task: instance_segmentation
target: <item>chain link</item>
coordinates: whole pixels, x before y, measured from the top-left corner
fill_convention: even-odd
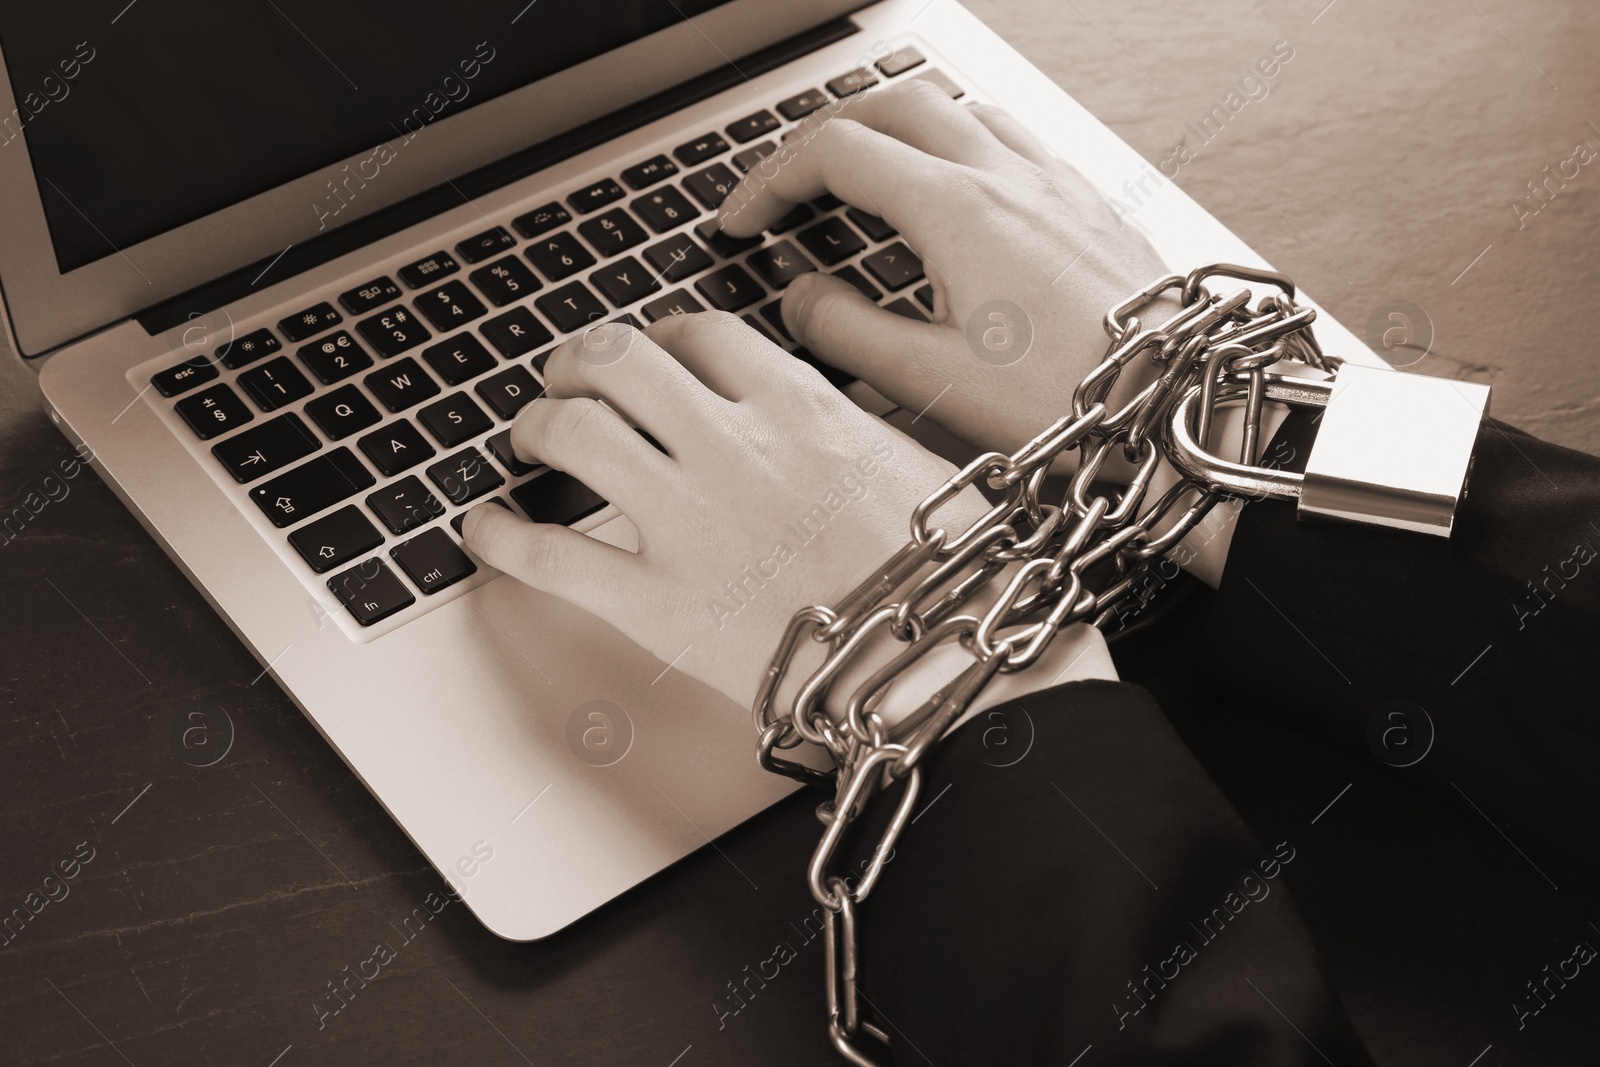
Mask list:
[[[1195,412],[1189,427],[1203,450],[1219,406],[1243,400],[1246,421],[1240,464],[1255,457],[1268,366],[1290,360],[1331,372],[1339,361],[1324,354],[1309,329],[1316,310],[1295,304],[1295,285],[1283,274],[1217,263],[1184,275],[1168,274],[1107,311],[1108,355],[1076,388],[1071,409],[1010,456],[989,452],[974,459],[926,498],[912,513],[908,543],[834,607],[810,606],[795,613],[762,679],[754,707],[761,767],[834,792],[817,812],[826,829],[807,870],[811,893],[825,911],[828,1029],[835,1047],[850,1063],[870,1067],[877,1063],[858,1047],[863,1033],[887,1045],[886,1033],[864,1016],[856,986],[859,951],[856,909],[876,885],[921,791],[921,760],[996,675],[1033,666],[1062,628],[1086,620],[1104,627],[1121,607],[1142,607],[1157,585],[1144,580],[1156,558],[1183,540],[1227,494],[1186,477],[1148,503],[1150,483],[1169,449],[1170,417],[1177,404]],[[935,647],[952,644],[971,654],[972,663],[907,718],[891,727],[874,710],[892,683]],[[849,827],[898,782],[900,794],[865,872],[854,887],[834,870],[834,858]],[[994,504],[986,514],[957,534],[935,524],[942,508],[980,480]],[[885,633],[905,646],[847,696],[834,693],[835,682]],[[801,684],[785,710],[776,706],[777,694],[803,641],[824,646],[825,659]],[[1144,358],[1160,372],[1117,411],[1107,404],[1125,369]],[[1077,465],[1059,502],[1041,500],[1052,463],[1076,450]],[[824,748],[835,769],[825,773],[777,755],[806,741]],[[1109,495],[1097,475],[1115,451],[1134,468],[1130,481]],[[1167,294],[1177,294],[1182,308],[1158,327],[1146,327],[1136,315]],[[1212,296],[1204,283],[1220,277],[1273,287],[1251,310],[1249,288]],[[999,587],[998,597],[980,610],[980,598]],[[844,699],[842,720],[829,713]]]

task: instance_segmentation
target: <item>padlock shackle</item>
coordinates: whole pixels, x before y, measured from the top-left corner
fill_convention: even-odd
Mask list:
[[[1192,428],[1197,407],[1202,395],[1202,386],[1194,385],[1174,404],[1167,442],[1167,456],[1177,469],[1191,479],[1211,489],[1249,498],[1298,500],[1303,484],[1302,476],[1293,472],[1273,470],[1226,461],[1205,450],[1195,438]],[[1265,399],[1283,402],[1296,407],[1326,407],[1333,390],[1333,381],[1291,377],[1269,373],[1265,377]],[[1230,383],[1217,391],[1216,400],[1223,401],[1241,398],[1246,394],[1246,386]]]

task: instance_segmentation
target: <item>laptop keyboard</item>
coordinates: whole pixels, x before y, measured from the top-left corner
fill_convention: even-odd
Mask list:
[[[244,486],[262,515],[363,628],[428,604],[428,598],[477,572],[459,541],[463,510],[488,500],[540,522],[573,525],[603,509],[607,502],[570,475],[516,459],[507,423],[543,391],[542,366],[560,337],[608,320],[636,325],[711,308],[731,312],[842,387],[854,380],[796,347],[780,320],[781,290],[806,271],[826,269],[899,314],[925,320],[933,300],[918,257],[885,221],[828,197],[798,206],[758,238],[740,239],[718,232],[714,213],[744,174],[773,152],[786,129],[830,102],[890,79],[928,77],[958,99],[966,91],[907,44],[873,69],[853,71],[700,136],[509,219],[417,260],[232,340],[209,359],[185,362],[154,373],[151,384],[232,480]]]

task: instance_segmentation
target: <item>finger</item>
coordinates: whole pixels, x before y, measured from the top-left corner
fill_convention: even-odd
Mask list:
[[[525,461],[542,463],[569,473],[633,518],[642,517],[662,500],[661,487],[675,476],[673,461],[652,448],[648,442],[614,411],[593,398],[552,398],[546,395],[523,408],[512,425],[511,440],[514,452]]]
[[[545,368],[548,395],[558,398],[586,397],[605,400],[610,406],[675,452],[685,431],[683,417],[714,421],[724,416],[727,402],[710,390],[691,371],[642,332],[620,323],[604,324],[567,340],[553,352]]]
[[[866,299],[853,285],[832,276],[811,272],[793,281],[782,300],[784,323],[796,340],[825,362],[856,375],[896,404],[914,411],[922,411],[949,385],[932,370],[941,362],[933,355],[948,349],[954,335],[948,327],[916,321],[887,310]]]
[[[736,403],[760,393],[775,382],[784,380],[795,368],[797,361],[734,315],[722,312],[704,312],[695,314],[668,316],[646,328],[645,334],[685,366],[702,382],[725,399]]]
[[[1060,165],[1061,161],[1048,145],[1007,111],[994,105],[983,103],[975,103],[963,109],[990,131],[997,140],[1012,151],[1038,166],[1047,169]]]
[[[538,590],[550,593],[609,620],[624,617],[630,602],[637,603],[637,591],[642,569],[638,556],[559,525],[534,523],[490,503],[469,510],[461,528],[466,546],[486,563]]]
[[[795,204],[829,193],[854,207],[885,218],[896,228],[913,235],[921,219],[944,208],[945,201],[966,185],[957,179],[966,169],[841,115],[823,121],[810,136],[783,142],[774,153],[757,163],[721,206],[724,228],[735,236],[753,236],[772,225]]]
[[[981,170],[997,170],[1015,162],[1014,156],[987,126],[940,87],[926,80],[912,79],[884,89],[858,94],[847,99],[839,113],[870,128],[944,160]]]

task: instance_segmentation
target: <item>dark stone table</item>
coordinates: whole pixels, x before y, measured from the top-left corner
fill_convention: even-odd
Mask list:
[[[40,899],[52,872],[74,872],[29,921],[0,940],[0,1063],[153,1064],[718,1064],[834,1062],[822,1033],[821,950],[800,925],[812,909],[800,873],[817,831],[808,796],[781,805],[551,940],[528,946],[497,941],[454,904],[420,923],[443,883],[171,563],[92,474],[45,485],[70,450],[40,412],[30,372],[9,360],[0,366],[0,505],[54,493],[19,535],[0,538],[0,861],[0,914]],[[1571,446],[1600,451],[1600,376],[1593,370],[1600,170],[1586,166],[1534,212],[1526,187],[1586,143],[1600,148],[1600,9],[1584,2],[1391,4],[1380,0],[1230,0],[1197,8],[1138,1],[973,0],[972,7],[1155,163],[1280,39],[1295,49],[1278,78],[1182,167],[1177,181],[1356,330],[1381,345],[1396,307],[1410,316],[1390,355],[1423,371],[1494,382],[1499,415]],[[1197,747],[1229,794],[1264,835],[1305,822],[1345,782],[1358,783],[1321,824],[1321,857],[1290,876],[1358,1026],[1384,1062],[1476,1066],[1592,1062],[1600,978],[1588,977],[1521,1034],[1507,1006],[1526,976],[1505,963],[1517,946],[1600,910],[1576,880],[1548,893],[1492,829],[1395,785],[1375,762],[1354,767],[1316,753],[1294,737],[1233,723]],[[797,957],[763,985],[746,980],[783,942]],[[730,983],[757,992],[733,1015]]]

